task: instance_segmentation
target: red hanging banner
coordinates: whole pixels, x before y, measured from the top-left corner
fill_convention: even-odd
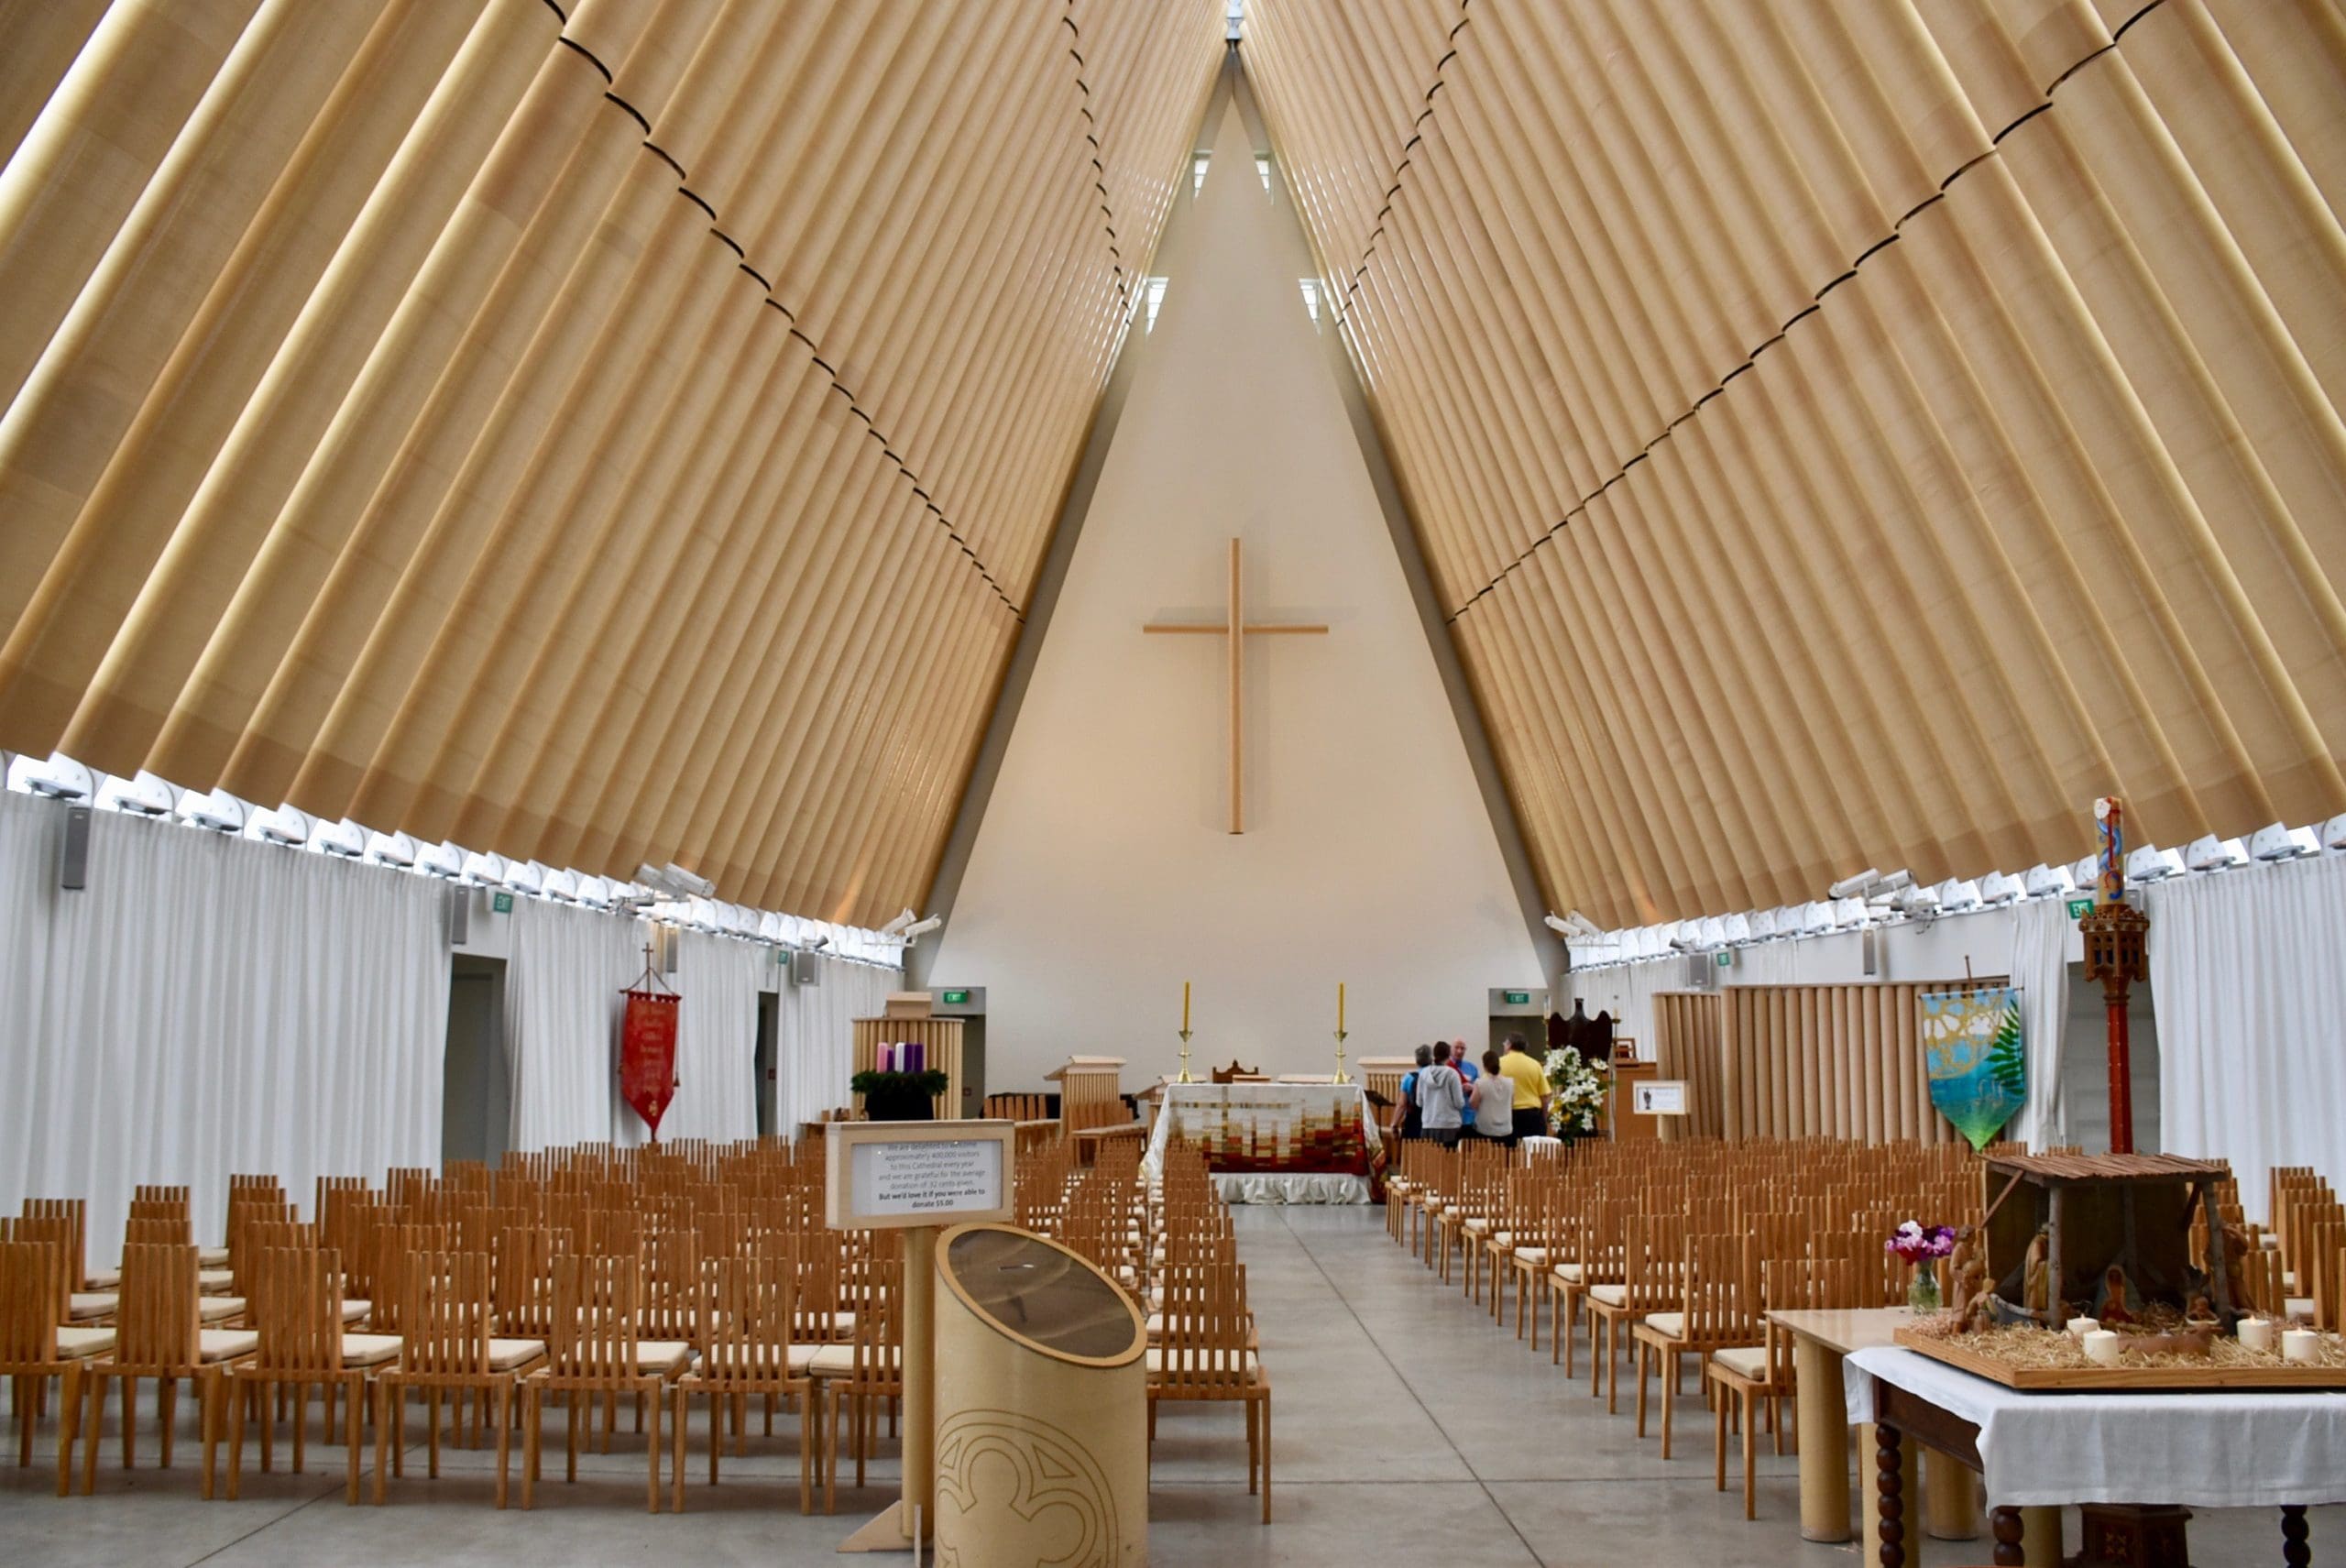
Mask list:
[[[657,1127],[675,1091],[674,1068],[679,998],[678,994],[643,990],[628,990],[622,1026],[619,1074],[622,1097],[647,1124],[656,1143]]]

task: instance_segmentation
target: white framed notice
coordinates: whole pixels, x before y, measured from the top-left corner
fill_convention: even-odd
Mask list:
[[[1633,1084],[1633,1112],[1642,1115],[1683,1115],[1686,1113],[1686,1080],[1649,1080]]]
[[[1013,1216],[1014,1123],[1005,1120],[954,1120],[925,1123],[832,1123],[827,1126],[827,1224],[833,1229],[871,1229],[934,1226],[982,1221],[1008,1222]]]

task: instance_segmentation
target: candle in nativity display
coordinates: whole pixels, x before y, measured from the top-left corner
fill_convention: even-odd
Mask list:
[[[2237,1327],[2237,1334],[2240,1344],[2245,1350],[2262,1353],[2269,1352],[2274,1348],[2275,1329],[2273,1321],[2259,1317],[2242,1319]]]
[[[2091,1317],[2077,1317],[2068,1321],[2066,1326],[2068,1333],[2073,1337],[2081,1341],[2089,1333],[2101,1326],[2099,1320]]]
[[[2282,1333],[2282,1353],[2285,1363],[2295,1365],[2314,1365],[2319,1359],[2319,1334],[2316,1331],[2306,1329],[2289,1329]]]
[[[2098,1329],[2088,1332],[2083,1337],[2083,1346],[2088,1360],[2101,1366],[2115,1366],[2120,1365],[2122,1348],[2120,1335],[2110,1331]]]

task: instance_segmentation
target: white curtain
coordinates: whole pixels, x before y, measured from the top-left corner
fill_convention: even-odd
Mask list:
[[[2269,1170],[2275,1166],[2312,1165],[2334,1182],[2346,1179],[2346,1050],[2341,1047],[2341,1021],[2346,1021],[2346,856],[2325,857],[2176,879],[2147,889],[2151,975],[2158,1036],[2162,1143],[2168,1153],[2229,1159],[2238,1178],[2243,1206],[2253,1220],[2266,1217]]]
[[[785,986],[781,992],[777,1038],[775,1131],[794,1138],[801,1123],[849,1103],[853,1019],[882,1015],[888,993],[903,987],[903,971],[820,958],[820,984]]]
[[[13,1213],[25,1196],[86,1198],[91,1259],[102,1264],[116,1255],[130,1191],[142,1182],[189,1185],[198,1236],[217,1243],[230,1173],[275,1173],[306,1214],[319,1174],[360,1174],[378,1181],[389,1166],[438,1166],[449,972],[439,887],[425,881],[328,857],[111,813],[93,814],[87,890],[61,892],[57,877],[65,807],[29,795],[0,795],[0,999],[9,1020],[0,1053],[0,1206]]]
[[[1634,1038],[1639,1059],[1652,1060],[1655,1051],[1652,998],[1656,992],[1686,990],[1690,965],[1684,954],[1673,955],[1565,975],[1559,1011],[1570,1015],[1573,997],[1581,999],[1589,1016],[1609,1011],[1614,1017],[1616,1036]]]
[[[585,1142],[641,1141],[643,1124],[618,1096],[616,1063],[622,992],[641,973],[645,923],[526,898],[514,901],[506,989],[508,1058],[511,1081],[510,1147],[525,1150]]]
[[[2034,899],[2019,905],[2014,912],[2010,977],[2021,992],[2021,1008],[2028,1081],[2027,1102],[2008,1132],[2034,1150],[2067,1142],[2062,1100],[2061,1062],[2068,1002],[2068,943],[2073,927],[2064,899]]]
[[[678,1020],[677,1094],[660,1124],[662,1137],[696,1137],[724,1141],[755,1137],[757,1130],[756,1038],[760,991],[774,988],[779,980],[774,948],[733,938],[686,931],[681,935],[675,987],[683,995]]]

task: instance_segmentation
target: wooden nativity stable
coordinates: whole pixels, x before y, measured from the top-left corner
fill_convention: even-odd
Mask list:
[[[2078,1314],[2116,1321],[2160,1304],[2192,1317],[2213,1317],[2228,1331],[2238,1318],[2215,1185],[2231,1172],[2225,1163],[2159,1155],[2110,1154],[1990,1157],[1987,1161],[1986,1277],[1998,1299],[1998,1316],[2005,1321],[2031,1321],[2056,1329]],[[2207,1222],[2209,1266],[2204,1272],[2191,1263],[2190,1232],[2195,1214]],[[2041,1259],[2042,1281],[2031,1278]]]

